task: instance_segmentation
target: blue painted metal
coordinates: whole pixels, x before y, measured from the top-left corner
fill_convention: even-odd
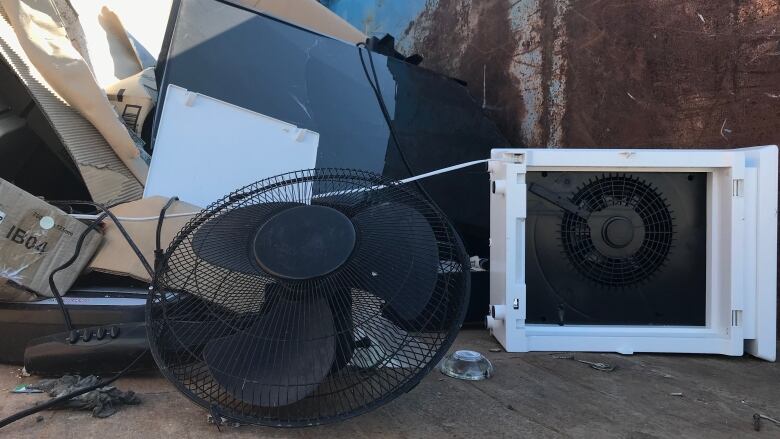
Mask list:
[[[382,36],[386,34],[390,34],[397,37],[402,35],[416,17],[432,2],[427,0],[320,0],[320,2],[360,30],[370,36]]]

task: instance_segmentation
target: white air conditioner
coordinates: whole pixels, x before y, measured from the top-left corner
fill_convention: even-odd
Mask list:
[[[486,325],[508,352],[557,351],[705,353],[738,356],[745,352],[774,362],[776,351],[778,150],[776,145],[732,150],[623,150],[493,149],[490,165],[491,193],[490,307]]]

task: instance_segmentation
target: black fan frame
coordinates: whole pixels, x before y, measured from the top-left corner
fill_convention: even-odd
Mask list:
[[[466,316],[470,299],[471,283],[469,258],[462,240],[449,219],[434,202],[415,189],[409,190],[428,203],[446,226],[455,248],[461,253],[463,272],[462,299],[457,316],[453,316],[447,328],[439,329],[447,334],[430,360],[414,374],[408,377],[404,383],[385,395],[353,410],[330,417],[280,421],[276,422],[270,419],[239,416],[222,412],[216,407],[197,395],[183,383],[167,367],[160,367],[161,373],[184,395],[198,405],[221,416],[243,423],[286,428],[308,427],[335,423],[367,413],[387,403],[408,392],[418,385],[423,378],[435,368],[451,347]],[[155,300],[159,295],[176,294],[176,291],[166,291],[160,277],[168,267],[169,261],[174,252],[190,234],[223,208],[239,200],[292,183],[315,181],[319,177],[326,178],[346,174],[376,181],[379,185],[390,186],[402,186],[400,182],[362,170],[339,168],[319,168],[281,174],[247,185],[212,203],[185,224],[172,241],[155,268],[155,275],[151,284],[146,307],[147,337],[152,355],[158,366],[166,363],[160,356],[157,340],[150,324]],[[313,177],[307,177],[306,173],[313,173]]]

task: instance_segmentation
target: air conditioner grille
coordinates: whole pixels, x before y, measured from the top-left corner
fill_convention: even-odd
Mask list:
[[[574,204],[591,213],[590,219],[568,212],[564,213],[561,223],[561,238],[564,251],[572,265],[585,277],[600,284],[617,287],[629,286],[644,281],[654,275],[664,264],[672,247],[674,232],[673,217],[666,199],[650,183],[630,175],[617,175],[611,174],[592,178],[578,189],[572,199]]]

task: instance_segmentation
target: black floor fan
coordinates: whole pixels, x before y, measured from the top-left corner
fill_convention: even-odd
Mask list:
[[[336,169],[316,169],[282,175],[247,186],[213,204],[188,223],[170,245],[158,269],[147,306],[147,330],[152,353],[163,374],[187,396],[216,415],[242,422],[275,426],[308,426],[349,418],[379,406],[410,390],[435,366],[451,344],[463,320],[468,303],[469,281],[468,258],[460,239],[447,220],[413,185],[401,184],[366,172]]]

